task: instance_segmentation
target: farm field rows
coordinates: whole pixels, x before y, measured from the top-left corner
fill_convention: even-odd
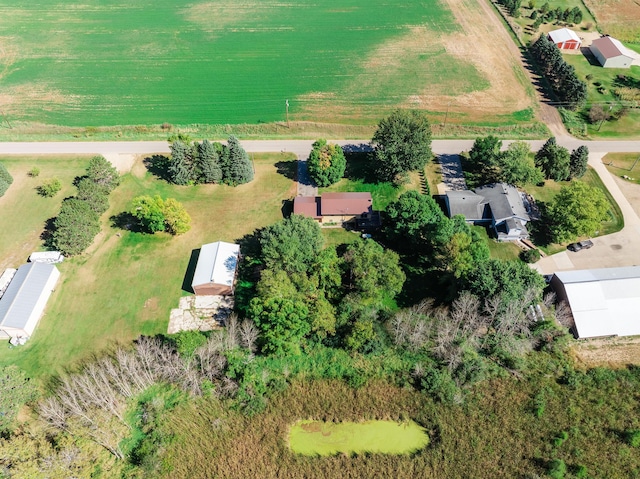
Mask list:
[[[516,60],[499,46],[509,38],[485,18],[477,0],[389,2],[357,0],[323,0],[315,4],[247,1],[240,3],[227,0],[195,3],[168,0],[129,2],[110,0],[105,2],[41,0],[34,2],[21,0],[0,6],[0,89],[0,104],[3,126],[21,122],[82,127],[125,125],[266,123],[285,120],[285,99],[290,101],[290,120],[353,124],[374,124],[383,112],[398,106],[423,108],[440,119],[448,110],[450,123],[530,123],[532,98]]]

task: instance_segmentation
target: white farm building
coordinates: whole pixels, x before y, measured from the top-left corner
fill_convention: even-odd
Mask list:
[[[609,36],[605,36],[593,41],[589,48],[600,64],[605,68],[629,68],[633,63],[637,55],[636,53],[631,51],[624,46],[621,42],[614,38]]]
[[[218,242],[206,244],[201,247],[192,283],[192,287],[196,295],[232,295],[234,290],[235,280],[240,251],[239,245],[220,241]]]
[[[32,335],[41,317],[50,296],[60,275],[59,271],[53,264],[35,262],[22,265],[16,272],[0,301],[0,339],[19,339],[26,340]]]
[[[573,316],[575,327],[575,335],[579,338],[587,338],[613,336],[625,336],[640,335],[640,265],[630,267],[610,268],[556,272],[552,278],[551,285],[556,293],[558,300],[566,301],[570,307]]]

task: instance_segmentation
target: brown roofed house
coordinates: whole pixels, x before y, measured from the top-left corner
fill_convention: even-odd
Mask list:
[[[322,225],[333,224],[342,224],[371,218],[373,213],[372,198],[370,192],[346,192],[342,193],[324,193],[317,197],[309,197],[299,196],[294,199],[294,214],[300,214],[318,220]]]

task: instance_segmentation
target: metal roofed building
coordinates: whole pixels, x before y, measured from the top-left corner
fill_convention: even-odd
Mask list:
[[[552,278],[551,284],[556,293],[558,299],[565,301],[569,304],[575,324],[575,335],[579,338],[587,338],[613,336],[625,336],[640,335],[640,266],[569,271],[556,272]]]
[[[218,242],[206,244],[201,247],[192,283],[192,287],[196,295],[232,295],[234,291],[234,286],[240,251],[239,245],[220,241]]]
[[[629,68],[633,63],[637,54],[626,48],[621,42],[614,38],[609,36],[605,36],[593,41],[589,48],[600,64],[605,68]]]
[[[35,262],[20,266],[5,292],[0,301],[0,338],[7,339],[19,338],[28,339],[33,333],[40,319],[50,296],[60,275],[58,269],[52,264]]]
[[[580,48],[582,42],[579,37],[574,31],[567,28],[563,28],[555,30],[548,32],[548,39],[552,41],[559,49],[563,49],[576,50]]]

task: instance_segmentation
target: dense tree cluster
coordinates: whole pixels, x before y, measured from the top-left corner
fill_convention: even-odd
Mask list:
[[[133,198],[130,210],[130,214],[138,220],[142,230],[151,233],[165,231],[173,235],[178,235],[186,233],[190,228],[191,219],[181,203],[172,198],[164,200],[158,195],[153,197],[144,195]]]
[[[587,95],[587,87],[586,83],[579,79],[573,66],[569,64],[563,59],[560,51],[556,45],[544,35],[542,35],[530,46],[530,52],[540,68],[543,74],[548,81],[553,91],[560,101],[569,109],[574,110],[582,105],[586,101]]]
[[[326,340],[330,340],[354,349],[369,349],[380,336],[377,331],[381,329],[380,314],[401,290],[406,277],[400,267],[398,255],[372,240],[359,240],[348,247],[340,258],[334,247],[324,248],[320,226],[310,218],[294,215],[261,231],[259,235],[260,251],[258,260],[264,265],[248,310],[248,316],[253,319],[261,332],[260,344],[263,352],[276,354],[299,353],[303,345]]]
[[[74,255],[79,254],[83,251],[92,243],[95,236],[100,230],[99,216],[108,209],[108,197],[112,190],[118,186],[120,180],[116,169],[103,156],[95,156],[90,160],[85,176],[77,181],[78,192],[75,197],[68,198],[63,201],[59,215],[55,218],[51,244],[54,248],[68,255]]]
[[[0,162],[0,198],[4,195],[13,181],[13,178],[4,165]]]
[[[191,141],[185,137],[177,137],[172,139],[170,147],[171,151],[171,156],[168,166],[168,176],[173,183],[180,185],[211,183],[224,183],[234,186],[247,183],[253,179],[254,174],[253,165],[248,155],[235,136],[230,136],[226,145],[216,142],[211,142],[204,140],[200,143]]]
[[[475,140],[473,146],[469,152],[466,166],[470,174],[474,176],[474,184],[481,185],[498,182],[503,182],[522,187],[526,184],[536,184],[543,180],[542,171],[535,165],[530,155],[530,146],[525,142],[513,142],[502,152],[502,141],[491,135],[486,137],[480,137]]]
[[[423,169],[427,162],[432,158],[431,143],[431,127],[426,117],[422,112],[411,110],[397,110],[388,117],[381,120],[372,139],[374,150],[373,160],[378,177],[383,181],[392,181],[398,183],[404,181],[408,172]]]
[[[583,145],[574,150],[570,154],[567,149],[557,144],[555,137],[551,137],[545,143],[541,149],[536,153],[535,160],[535,164],[543,171],[545,178],[557,181],[563,181],[575,178],[581,178],[585,173],[587,169],[589,151],[587,147]]]
[[[510,15],[516,18],[520,16],[520,8],[522,4],[522,0],[498,0],[498,4],[499,3],[504,6]]]
[[[308,171],[311,179],[320,187],[326,187],[335,183],[341,179],[344,174],[346,166],[346,161],[343,150],[339,145],[327,143],[325,139],[318,139],[314,144],[307,162]]]

